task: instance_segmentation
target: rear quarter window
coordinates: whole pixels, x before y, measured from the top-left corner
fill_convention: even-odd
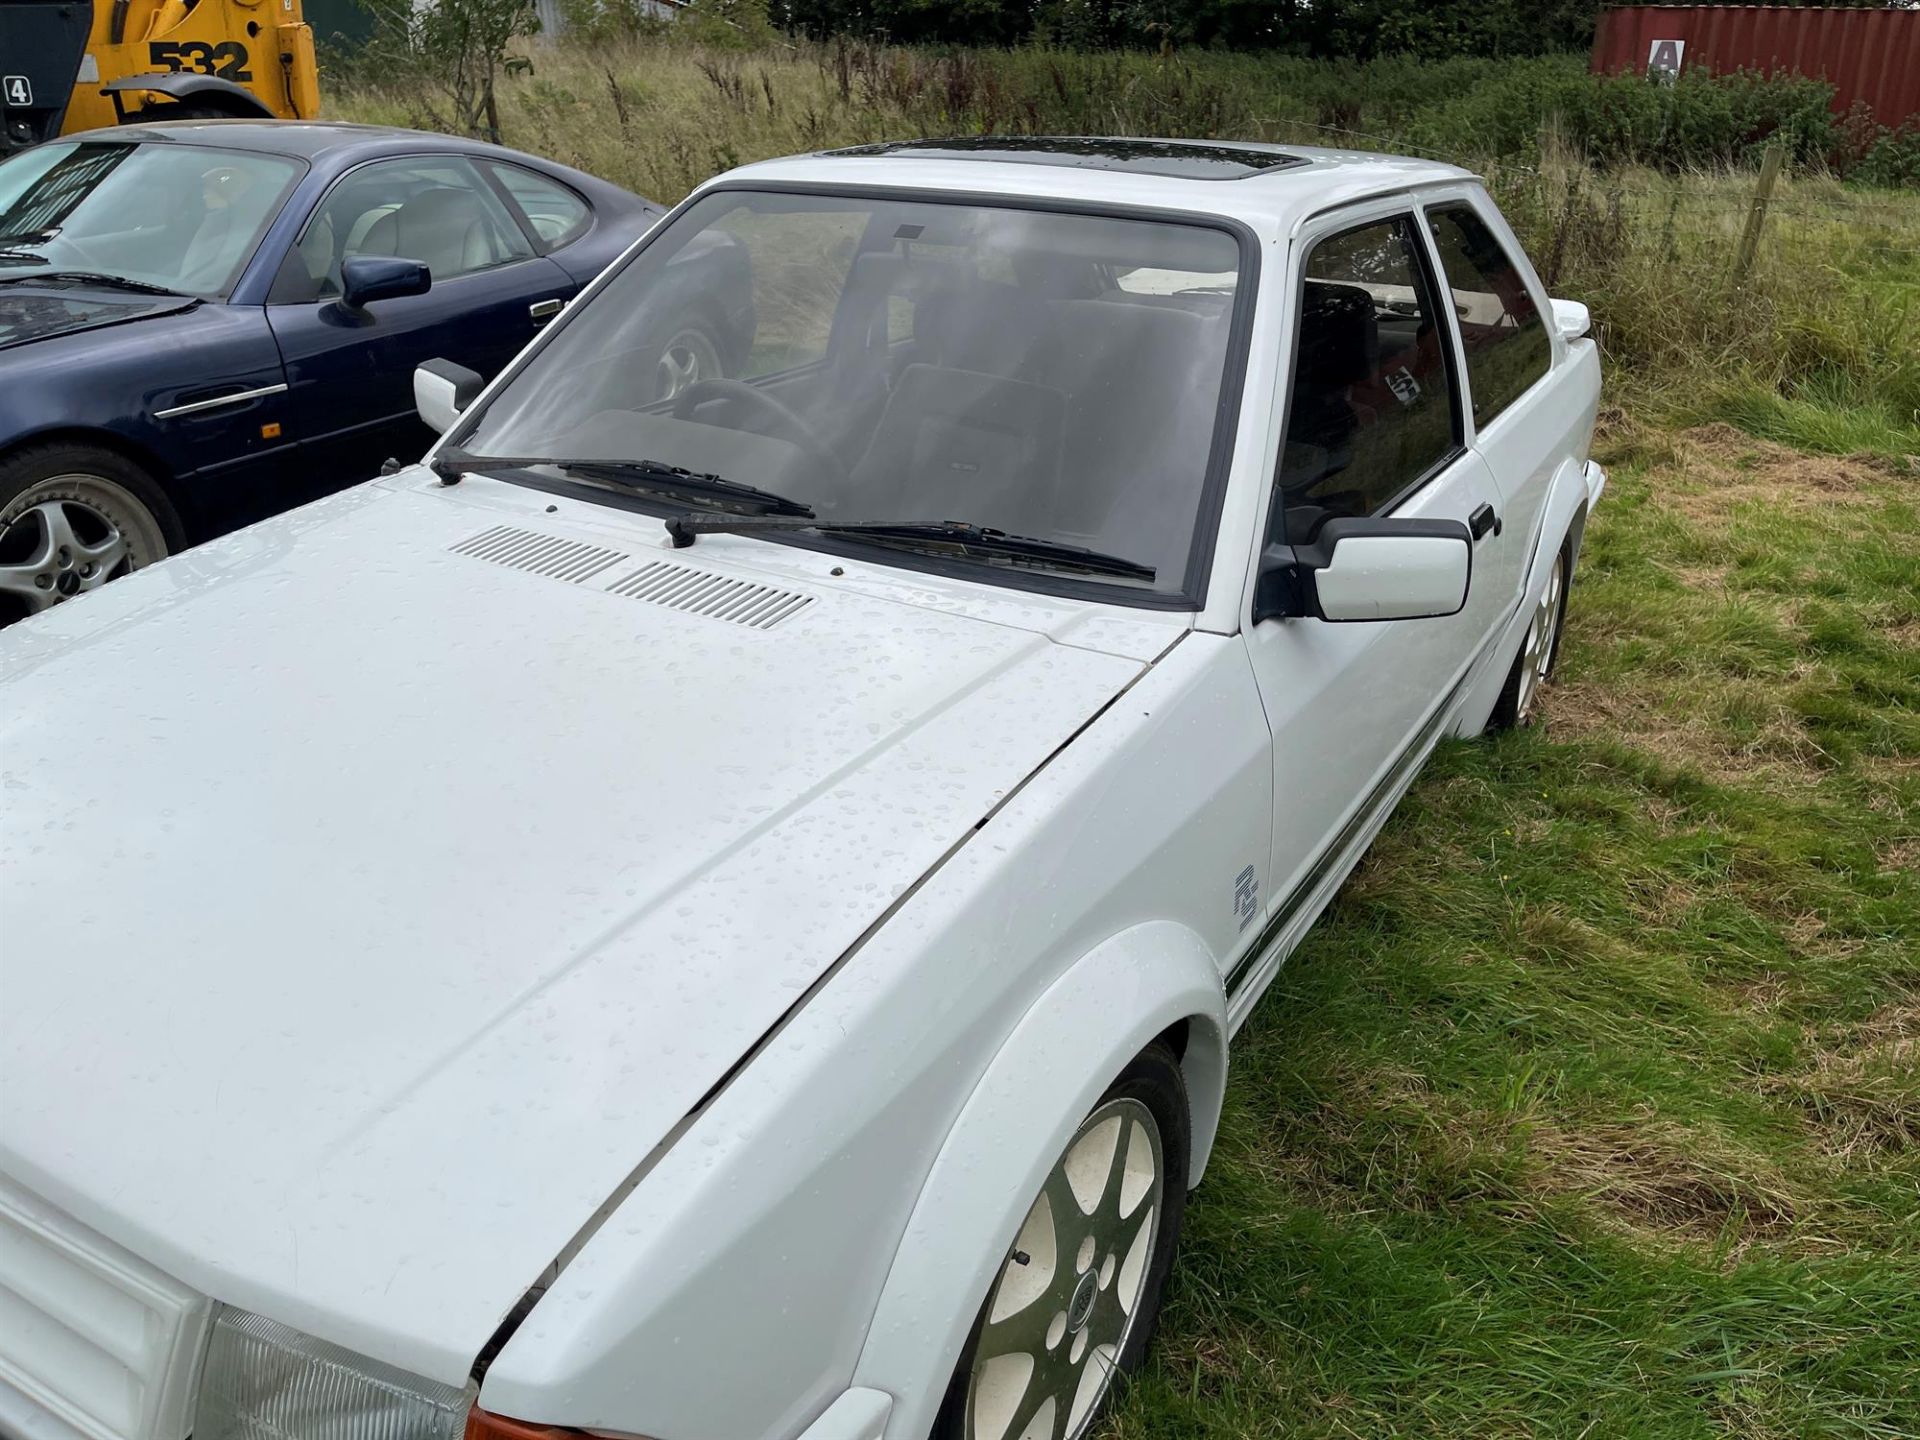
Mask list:
[[[592,220],[592,211],[583,199],[566,186],[518,166],[490,161],[488,167],[533,227],[543,250],[550,251],[567,245],[584,233]]]

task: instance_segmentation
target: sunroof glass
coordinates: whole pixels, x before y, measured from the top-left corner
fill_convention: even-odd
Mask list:
[[[1194,179],[1231,180],[1305,164],[1304,158],[1282,152],[1195,143],[1167,143],[1114,139],[979,137],[875,144],[828,152],[837,155],[907,154],[923,158],[992,160],[1096,169]]]

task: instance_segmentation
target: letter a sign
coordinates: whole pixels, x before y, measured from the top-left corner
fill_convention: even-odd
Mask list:
[[[1669,81],[1681,72],[1686,41],[1678,39],[1653,40],[1650,47],[1647,69],[1649,75],[1664,81]]]

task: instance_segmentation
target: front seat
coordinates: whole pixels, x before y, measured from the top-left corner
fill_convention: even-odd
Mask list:
[[[421,191],[375,222],[354,252],[361,255],[398,257],[424,263],[436,279],[483,269],[501,259],[491,221],[477,196],[463,189],[442,187]]]
[[[1052,508],[1061,464],[1064,398],[1057,390],[976,372],[911,363],[894,386],[869,449],[852,472],[846,514],[863,508],[867,517],[915,520],[962,520],[1026,534],[1044,526]]]

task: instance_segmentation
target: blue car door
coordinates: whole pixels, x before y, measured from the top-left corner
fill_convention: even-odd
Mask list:
[[[288,432],[343,485],[365,479],[386,457],[417,458],[433,437],[414,414],[410,376],[421,361],[444,357],[492,378],[579,287],[573,277],[544,255],[492,184],[464,157],[434,154],[373,161],[344,175],[316,207],[275,280],[266,311],[288,374]],[[341,300],[341,264],[355,256],[395,257],[425,263],[433,277],[429,292],[350,307]]]

